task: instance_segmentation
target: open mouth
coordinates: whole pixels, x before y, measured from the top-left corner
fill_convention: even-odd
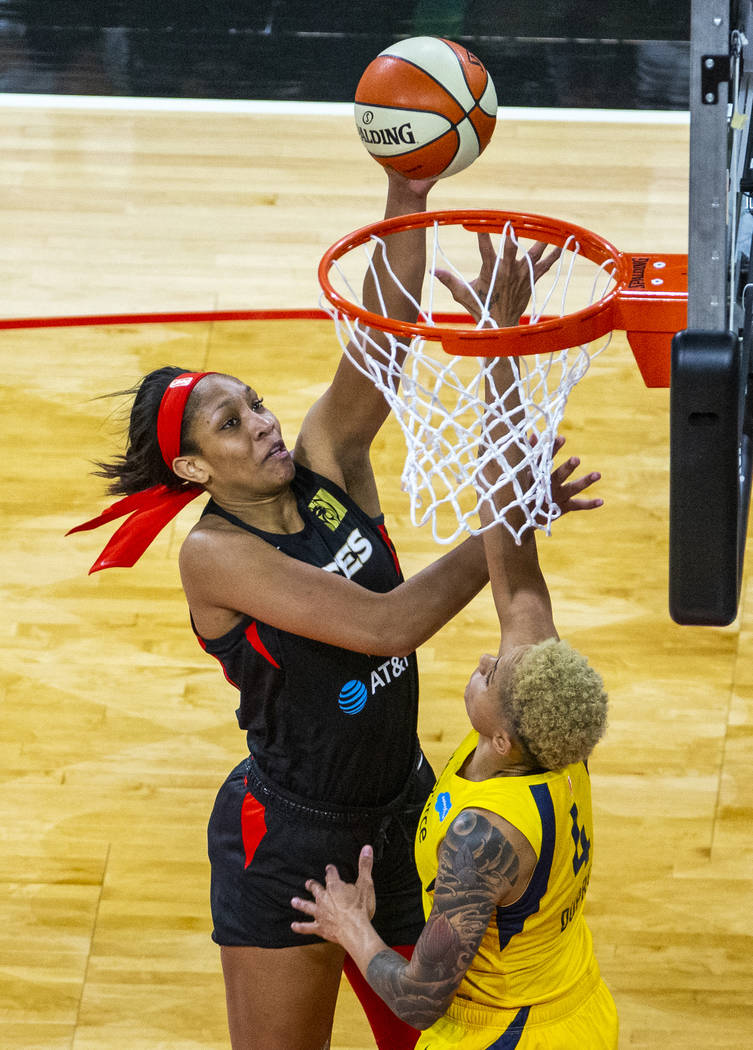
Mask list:
[[[266,455],[265,459],[276,457],[284,457],[288,455],[288,451],[283,441],[279,441],[272,446]]]

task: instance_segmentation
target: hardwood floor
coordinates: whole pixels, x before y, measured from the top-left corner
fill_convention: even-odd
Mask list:
[[[115,451],[123,419],[121,403],[99,395],[125,389],[158,363],[227,370],[254,381],[292,440],[306,408],[329,380],[339,349],[329,321],[256,320],[7,330],[1,333],[4,467],[2,603],[6,616],[1,684],[1,1045],[8,1050],[219,1050],[228,1046],[219,960],[210,935],[205,827],[216,789],[245,746],[234,720],[235,694],[191,636],[176,566],[177,549],[197,509],[184,511],[134,569],[85,575],[105,537],[97,533],[64,539],[64,532],[106,502],[90,463]],[[566,416],[567,447],[603,473],[604,509],[560,522],[539,544],[560,631],[602,671],[611,699],[610,729],[592,760],[597,849],[587,911],[603,973],[618,1003],[623,1046],[645,1050],[738,1050],[750,1041],[753,915],[753,623],[749,572],[739,618],[728,628],[685,628],[671,623],[667,609],[668,393],[643,387],[623,335],[618,333],[572,396]],[[4,109],[0,129],[4,254],[1,265],[4,318],[111,313],[317,307],[317,260],[330,241],[381,215],[384,178],[359,145],[348,114],[146,112],[135,109]],[[550,213],[595,229],[626,250],[684,252],[687,244],[687,125],[503,119],[479,163],[433,190],[434,207],[486,206]],[[496,642],[492,602],[487,593],[421,650],[421,734],[430,761],[440,767],[467,726],[461,692],[474,660]],[[408,575],[436,553],[429,533],[412,528],[397,481],[404,452],[398,427],[389,422],[375,449],[385,511]],[[338,1007],[333,1050],[366,1050],[374,1041],[347,986]]]

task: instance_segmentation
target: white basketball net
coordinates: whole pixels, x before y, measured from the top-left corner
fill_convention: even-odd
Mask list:
[[[401,484],[410,497],[411,520],[416,527],[429,523],[437,543],[452,543],[463,533],[479,534],[483,529],[477,517],[481,501],[488,501],[495,521],[503,521],[518,543],[528,527],[548,532],[561,511],[552,501],[550,476],[555,443],[570,392],[588,370],[591,360],[609,344],[611,333],[598,345],[582,345],[549,354],[511,358],[512,385],[498,391],[492,373],[496,358],[449,356],[437,342],[416,337],[409,343],[397,336],[372,330],[323,303],[334,320],[340,343],[353,364],[383,393],[404,434],[407,450]],[[533,324],[543,316],[561,316],[602,299],[614,284],[612,260],[597,266],[583,257],[576,239],[570,238],[550,272],[534,286],[531,259],[508,222],[495,249],[498,267],[507,236],[528,261],[531,284],[530,319]],[[463,271],[449,258],[439,240],[440,226],[435,223],[429,230],[427,279],[424,284],[425,305],[415,302],[388,267],[383,239],[374,235],[362,248],[371,274],[377,282],[370,247],[381,253],[391,278],[414,303],[422,323],[435,324],[433,315],[455,304],[439,305],[445,290],[434,277],[435,269],[449,270],[471,287],[463,273],[477,276],[479,264],[475,237],[469,237],[471,253]],[[344,257],[335,261],[329,279],[341,281],[346,297],[361,306],[360,280],[345,273]],[[510,484],[515,497],[498,510],[492,498],[494,490]],[[491,489],[482,469],[492,459],[502,471]],[[482,315],[475,327],[493,327],[487,305],[472,292]],[[515,507],[523,512],[522,524],[511,524],[508,518]],[[492,389],[489,403],[484,392],[487,379]],[[504,403],[512,400],[520,403],[509,412]],[[446,226],[441,229],[445,239],[452,228]],[[378,288],[384,314],[383,289]]]

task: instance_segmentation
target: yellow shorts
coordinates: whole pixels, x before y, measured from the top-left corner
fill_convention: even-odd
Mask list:
[[[514,1009],[496,1009],[477,1006],[467,1000],[454,1000],[445,1015],[421,1035],[414,1050],[616,1050],[618,1043],[618,1022],[615,1004],[609,991],[597,973],[576,991],[552,1003]]]

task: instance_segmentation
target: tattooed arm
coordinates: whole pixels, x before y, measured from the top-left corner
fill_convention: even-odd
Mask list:
[[[373,911],[373,888],[370,877],[372,856],[369,846],[362,851],[357,884],[343,883],[333,866],[327,868],[326,887],[310,880],[306,885],[314,901],[293,900],[294,907],[313,917],[314,921],[291,924],[298,933],[314,933],[343,945],[369,983],[398,1017],[420,1030],[427,1028],[444,1014],[474,956],[498,905],[515,903],[524,890],[536,864],[535,851],[521,833],[498,815],[479,809],[466,809],[454,819],[440,848],[432,909],[409,962],[386,946],[371,925],[370,915]]]

